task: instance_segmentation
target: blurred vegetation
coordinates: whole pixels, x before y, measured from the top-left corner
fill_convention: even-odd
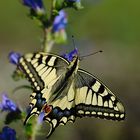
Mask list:
[[[140,140],[140,111],[139,107],[140,91],[139,87],[140,79],[140,67],[139,63],[140,55],[140,19],[139,17],[140,13],[140,0],[98,0],[83,0],[84,5],[84,9],[80,11],[68,10],[69,24],[67,28],[69,40],[68,44],[53,47],[53,52],[60,53],[74,49],[71,42],[71,35],[75,36],[77,46],[81,54],[87,54],[87,53],[102,49],[104,52],[98,55],[89,57],[81,62],[81,66],[104,81],[109,87],[122,101],[126,109],[126,121],[122,122],[117,122],[102,120],[91,118],[79,119],[73,124],[68,124],[63,127],[59,127],[50,139],[51,140],[59,139],[64,140],[62,139],[87,140],[128,140],[132,139],[136,140]],[[40,29],[38,29],[32,20],[27,17],[28,13],[28,10],[20,4],[19,0],[1,0],[0,3],[0,92],[5,91],[11,93],[13,89],[24,82],[26,81],[22,81],[17,83],[12,81],[11,77],[12,71],[16,68],[8,63],[7,56],[10,51],[17,51],[22,53],[36,51],[40,49],[40,45],[42,33]],[[22,106],[28,106],[29,91],[23,89],[20,94],[19,91],[11,96]],[[0,130],[2,125],[2,117],[0,114]],[[22,136],[22,131],[20,128],[18,133]],[[41,131],[47,132],[45,128]],[[40,138],[44,139],[44,135]]]

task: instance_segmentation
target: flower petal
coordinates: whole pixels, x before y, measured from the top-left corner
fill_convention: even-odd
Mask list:
[[[59,15],[55,17],[55,19],[53,25],[53,32],[57,32],[61,30],[61,29],[65,29],[66,26],[68,21],[67,20],[67,16],[64,10],[61,10],[59,13]]]
[[[21,54],[19,53],[14,52],[10,52],[8,57],[10,62],[11,63],[15,65],[17,65],[20,57],[21,57]]]

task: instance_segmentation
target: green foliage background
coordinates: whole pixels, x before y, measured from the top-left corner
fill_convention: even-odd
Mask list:
[[[132,139],[136,140],[140,140],[140,108],[139,110],[140,102],[139,103],[140,95],[140,90],[139,86],[140,82],[140,66],[139,62],[140,58],[140,7],[139,9],[140,1],[138,0],[98,0],[83,0],[84,9],[78,12],[71,9],[68,10],[69,24],[67,27],[69,42],[64,45],[55,46],[52,51],[58,54],[62,54],[63,52],[72,50],[73,47],[71,39],[71,35],[75,35],[76,44],[81,54],[86,54],[102,49],[104,53],[93,56],[87,58],[81,62],[81,67],[92,73],[101,79],[121,100],[123,102],[126,109],[126,120],[123,122],[116,122],[91,118],[79,119],[73,124],[68,124],[64,127],[59,127],[50,139],[51,140],[61,139],[74,140],[128,140]],[[23,107],[28,106],[29,90],[23,90],[14,94],[10,94],[14,88],[27,82],[25,81],[13,82],[11,75],[15,67],[9,64],[8,61],[7,56],[10,51],[17,51],[23,53],[40,50],[40,43],[42,34],[41,30],[37,28],[33,21],[27,17],[28,10],[20,4],[18,0],[1,0],[0,3],[0,93],[7,91],[14,100]],[[22,125],[11,124],[15,127],[18,127],[18,134],[22,137]],[[4,115],[0,115],[0,129],[2,128]],[[46,129],[41,130],[47,133]],[[44,139],[43,135],[40,139]]]

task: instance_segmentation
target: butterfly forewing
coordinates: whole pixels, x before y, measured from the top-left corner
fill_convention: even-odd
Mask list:
[[[27,54],[20,58],[19,62],[19,66],[25,73],[27,78],[28,78],[32,85],[35,90],[40,91],[44,89],[48,84],[48,83],[60,75],[61,75],[62,71],[63,73],[65,69],[69,63],[66,60],[59,56],[51,54],[43,53],[39,52],[41,53]]]
[[[78,70],[78,72],[76,78],[76,90],[75,102],[76,106],[75,106],[77,114],[77,116],[81,117],[88,116],[92,117],[91,116],[108,119],[117,120],[123,120],[125,117],[124,108],[122,104],[112,92],[99,80],[89,73],[83,70]]]
[[[39,114],[42,108],[43,104],[47,102],[47,101],[51,95],[50,91],[55,82],[60,78],[62,74],[66,69],[67,65],[68,67],[69,62],[62,58],[62,57],[52,54],[43,53],[39,52],[41,53],[27,54],[20,58],[18,66],[23,71],[33,87],[33,91],[35,91],[30,95],[31,99],[30,106],[30,111],[25,121],[26,122],[31,115],[35,114]]]

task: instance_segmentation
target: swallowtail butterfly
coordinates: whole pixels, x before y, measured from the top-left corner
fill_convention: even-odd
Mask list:
[[[117,120],[119,121],[125,119],[125,113],[124,108],[122,104],[116,96],[97,78],[91,74],[86,71],[79,68],[79,56],[77,55],[73,56],[72,61],[68,61],[68,60],[58,55],[47,53],[40,52],[38,53],[26,54],[20,58],[18,63],[18,67],[23,71],[30,82],[33,88],[33,93],[30,95],[31,99],[30,105],[31,109],[29,113],[26,118],[25,124],[31,116],[35,114],[39,115],[41,111],[45,111],[45,115],[43,120],[50,122],[51,127],[50,131],[47,137],[49,137],[60,124],[64,125],[68,122],[74,122],[77,117],[86,117],[84,116],[92,117],[96,117],[104,119],[113,120]]]

